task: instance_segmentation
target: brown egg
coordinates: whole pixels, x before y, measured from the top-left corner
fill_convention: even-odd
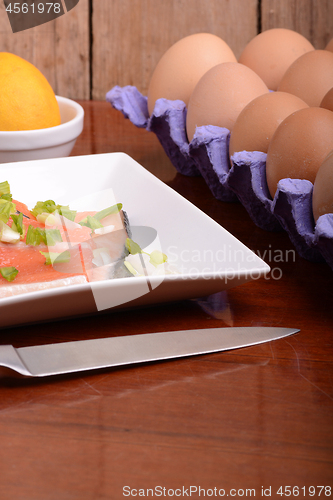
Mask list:
[[[313,215],[316,223],[320,216],[329,213],[333,213],[333,149],[328,155],[320,166],[314,182],[312,201]]]
[[[328,43],[325,48],[325,50],[328,50],[333,52],[333,37]]]
[[[187,115],[186,125],[187,135],[190,142],[192,140],[196,127],[204,125],[214,125],[226,128],[232,130],[235,122],[242,109],[252,100],[262,94],[269,92],[268,88],[258,75],[249,68],[241,64],[233,62],[226,62],[218,65],[212,68],[200,79],[193,92],[190,98]]]
[[[301,109],[290,115],[278,126],[272,138],[268,149],[266,163],[266,172],[267,182],[270,193],[273,199],[275,194],[279,180],[284,178],[305,179],[314,182],[317,172],[321,164],[327,155],[333,148],[333,114],[331,111],[317,107],[308,107],[310,108]]]
[[[239,59],[239,62],[249,67],[257,73],[267,85],[270,90],[277,90],[279,84],[288,67],[300,56],[307,52],[314,50],[313,45],[302,35],[292,30],[280,28],[274,28],[262,32],[253,38],[245,47]]]
[[[333,86],[325,95],[320,104],[320,107],[327,109],[333,112]]]
[[[315,50],[305,54],[297,59],[288,69],[283,77],[277,90],[291,93],[297,96],[306,102],[310,106],[319,106],[324,96],[333,85],[333,53],[326,50]]]
[[[300,109],[309,107],[306,103],[294,95],[282,92],[271,92],[262,95],[251,101],[240,113],[231,132],[229,148],[229,155],[231,156],[238,151],[260,151],[266,153],[271,139],[275,131],[279,125],[287,116]]]
[[[218,64],[229,61],[236,62],[236,58],[231,49],[222,39],[215,35],[207,33],[198,33],[186,37],[178,41],[167,50],[159,61],[154,71],[150,81],[148,92],[148,105],[149,115],[153,112],[156,100],[160,98],[165,98],[171,100],[182,100],[187,105],[191,94],[196,84],[206,71]]]

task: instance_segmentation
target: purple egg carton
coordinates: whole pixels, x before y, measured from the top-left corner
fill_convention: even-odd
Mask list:
[[[186,134],[186,115],[187,111],[185,103],[179,100],[171,101],[162,98],[157,101],[152,116],[148,112],[147,99],[133,86],[115,87],[106,94],[106,100],[117,109],[136,126],[154,132],[172,163],[179,173],[189,176],[202,176],[216,199],[226,202],[241,202],[256,225],[264,230],[273,231],[285,230],[298,253],[307,260],[314,262],[327,262],[333,270],[333,214],[322,215],[315,225],[312,213],[312,183],[306,180],[294,179],[284,179],[279,182],[277,191],[272,201],[268,189],[266,179],[266,153],[245,151],[236,153],[229,160],[229,143],[230,133],[228,129],[210,125],[198,127],[190,144]]]

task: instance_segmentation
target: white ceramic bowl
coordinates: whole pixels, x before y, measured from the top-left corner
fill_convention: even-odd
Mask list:
[[[69,156],[73,148],[77,138],[81,133],[83,129],[84,113],[82,106],[70,99],[62,97],[56,96],[59,105],[61,117],[61,124],[57,126],[43,129],[24,131],[0,131],[0,163],[5,163],[30,160],[45,159]]]

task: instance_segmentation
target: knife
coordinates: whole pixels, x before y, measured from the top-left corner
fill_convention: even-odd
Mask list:
[[[298,329],[271,327],[227,327],[219,328],[200,329],[144,334],[59,343],[15,348],[11,345],[0,345],[0,366],[9,368],[25,376],[36,377],[41,377],[97,369],[177,358],[211,353],[240,348],[280,339],[298,332]]]

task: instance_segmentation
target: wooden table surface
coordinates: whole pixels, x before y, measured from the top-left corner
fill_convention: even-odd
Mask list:
[[[52,342],[181,329],[235,326],[278,326],[299,328],[300,332],[288,338],[238,350],[146,365],[37,380],[2,376],[0,380],[0,500],[87,500],[147,497],[219,498],[223,496],[238,498],[325,498],[332,496],[333,478],[333,287],[333,272],[327,265],[310,263],[296,255],[286,234],[265,232],[255,227],[241,204],[226,204],[214,199],[202,178],[190,178],[177,174],[154,135],[133,125],[105,102],[82,102],[86,112],[84,130],[73,149],[73,155],[80,155],[124,151],[219,223],[250,248],[261,255],[273,270],[269,276],[212,296],[129,311],[125,310],[53,323],[7,328],[0,332],[1,344],[12,344],[16,347]]]

